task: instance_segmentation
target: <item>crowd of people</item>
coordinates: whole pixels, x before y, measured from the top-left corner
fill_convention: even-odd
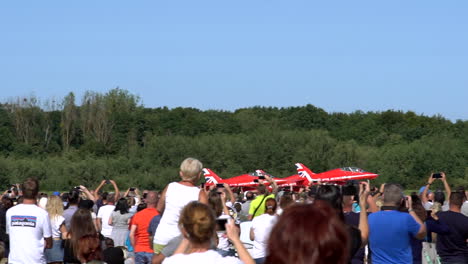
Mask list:
[[[114,180],[103,180],[95,190],[79,185],[67,192],[41,193],[37,179],[28,179],[21,184],[11,185],[3,195],[0,210],[0,263],[106,263],[111,264],[176,263],[265,263],[270,264],[343,263],[432,263],[455,264],[468,263],[468,210],[467,193],[463,187],[452,190],[444,173],[433,174],[419,191],[406,197],[401,186],[397,184],[384,184],[378,188],[370,186],[368,182],[349,182],[344,185],[318,184],[300,188],[290,186],[279,188],[270,176],[266,175],[254,190],[231,189],[227,183],[206,188],[198,185],[203,167],[201,162],[193,158],[187,158],[180,164],[180,181],[168,184],[162,191],[140,190],[134,187],[121,192]],[[445,190],[430,190],[435,181],[442,181]]]

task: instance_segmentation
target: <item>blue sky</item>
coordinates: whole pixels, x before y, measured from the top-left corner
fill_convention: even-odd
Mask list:
[[[275,0],[153,1],[23,1],[0,1],[0,100],[5,101],[13,97],[34,94],[41,98],[61,98],[71,90],[80,98],[86,90],[105,92],[118,86],[140,96],[145,106],[189,106],[204,109],[222,109],[229,110],[256,105],[267,106],[295,106],[312,104],[331,112],[402,110],[428,115],[440,114],[447,118],[468,120],[468,1],[279,1]]]

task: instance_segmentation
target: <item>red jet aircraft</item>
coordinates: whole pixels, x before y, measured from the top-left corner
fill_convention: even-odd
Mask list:
[[[204,167],[203,171],[206,183],[205,185],[208,186],[225,183],[232,187],[236,187],[255,188],[259,183],[259,176],[269,175],[276,182],[279,187],[293,186],[294,187],[303,187],[311,185],[309,184],[328,183],[344,184],[347,180],[354,180],[375,179],[378,175],[378,174],[367,172],[359,168],[353,167],[347,167],[335,169],[320,173],[314,173],[307,167],[301,163],[297,163],[295,164],[298,174],[283,178],[275,178],[261,170],[257,170],[253,173],[240,175],[227,179],[222,179],[210,169]],[[264,183],[267,185],[270,183],[266,182]]]
[[[230,178],[226,179],[221,178],[215,173],[210,169],[204,167],[203,171],[205,179],[205,186],[209,186],[213,185],[226,183],[232,187],[248,187],[255,188],[259,184],[258,179],[259,181],[259,176],[264,176],[263,171],[257,170],[253,173],[248,174],[244,174]]]
[[[308,185],[312,183],[326,183],[324,182],[333,183],[344,183],[349,180],[366,180],[375,179],[379,175],[374,173],[365,171],[359,168],[353,167],[346,167],[335,169],[320,173],[314,173],[307,167],[301,163],[296,163],[295,165],[299,175],[294,175],[283,179],[288,179],[293,180],[298,178],[302,178],[304,182],[302,185]]]

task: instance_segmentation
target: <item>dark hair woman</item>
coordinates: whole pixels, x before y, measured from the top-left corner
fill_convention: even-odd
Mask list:
[[[342,264],[347,263],[349,254],[348,249],[348,233],[346,228],[334,209],[329,206],[327,202],[317,201],[312,204],[299,204],[290,206],[284,211],[271,231],[268,243],[268,254],[264,263],[273,264],[327,264],[331,263],[336,264]]]
[[[343,212],[343,200],[340,187],[333,185],[323,185],[319,187],[315,200],[319,200],[323,201],[327,203],[334,209],[336,213],[338,218],[342,221],[342,224],[346,227],[349,234],[350,241],[349,246],[349,257],[352,258],[360,248],[366,244],[368,239],[369,229],[367,219],[367,213],[366,209],[367,205],[366,201],[369,193],[370,192],[368,183],[363,181],[360,185],[360,191],[359,196],[361,209],[359,221],[359,228],[346,224]]]
[[[132,215],[129,211],[129,207],[126,199],[121,197],[118,201],[113,212],[112,213],[109,219],[109,225],[113,226],[112,232],[110,237],[114,240],[114,244],[117,248],[117,246],[124,246],[129,232],[129,228],[128,228],[130,220]]]
[[[69,263],[81,263],[81,260],[77,257],[77,253],[83,251],[84,249],[80,249],[80,245],[79,240],[83,237],[87,236],[94,237],[99,237],[92,220],[91,214],[89,210],[80,208],[76,211],[72,217],[70,227],[68,231],[67,238],[64,243],[64,262]]]

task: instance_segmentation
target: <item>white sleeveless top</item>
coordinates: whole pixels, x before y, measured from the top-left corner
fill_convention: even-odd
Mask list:
[[[173,182],[168,185],[165,196],[165,207],[160,223],[157,228],[153,241],[153,243],[161,245],[167,245],[170,240],[175,237],[180,235],[181,233],[178,226],[178,223],[181,211],[183,207],[192,201],[198,201],[200,190],[197,186],[188,186],[175,182]]]

